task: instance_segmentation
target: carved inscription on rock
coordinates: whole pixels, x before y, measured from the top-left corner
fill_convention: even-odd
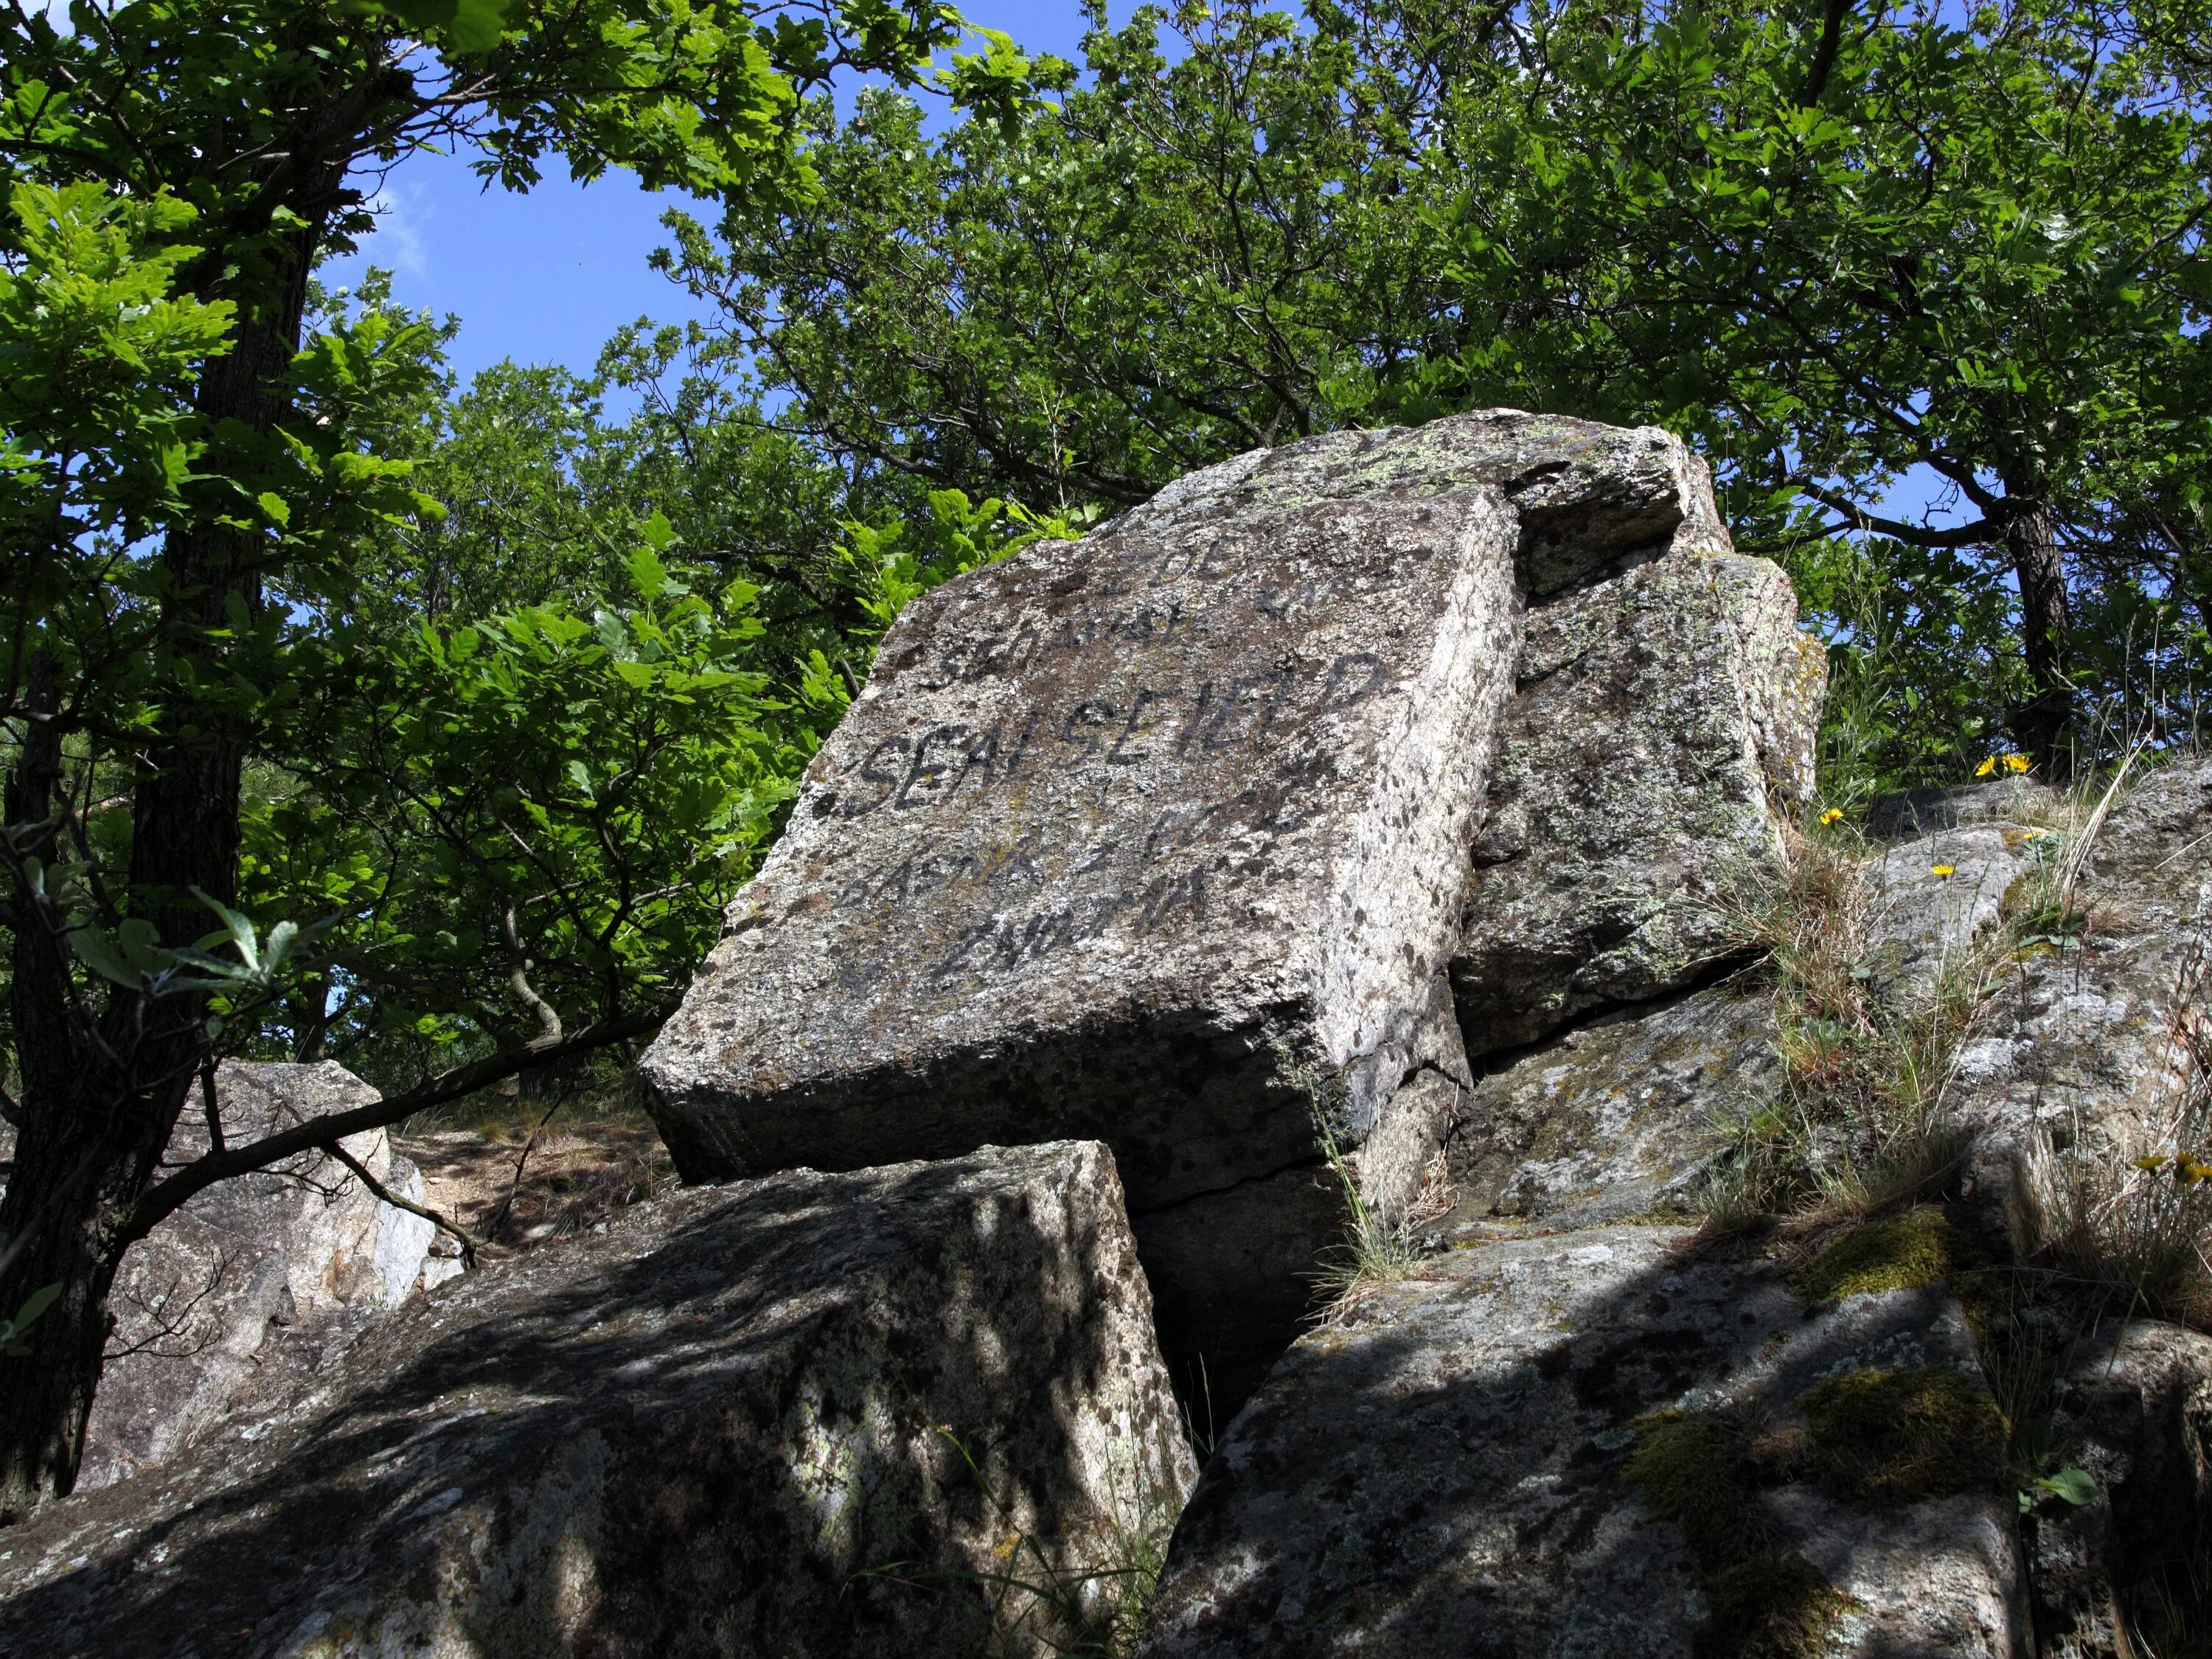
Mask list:
[[[687,1175],[722,1176],[798,1161],[826,1167],[958,1151],[988,1138],[1032,1139],[1082,1127],[1114,1142],[1138,1202],[1229,1182],[1304,1155],[1312,1136],[1305,1077],[1340,1075],[1364,1055],[1387,1094],[1394,1052],[1448,951],[1468,834],[1517,637],[1513,509],[1482,487],[1420,498],[1262,503],[1153,531],[1142,514],[1081,543],[1038,545],[917,599],[884,643],[872,679],[809,771],[786,837],[731,914],[727,935],[643,1067],[657,1115]],[[1225,1044],[1200,1066],[1186,1056],[1193,1042]],[[1374,1100],[1346,1108],[1356,1133]]]

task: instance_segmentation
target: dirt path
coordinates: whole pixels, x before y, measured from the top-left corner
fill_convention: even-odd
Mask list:
[[[481,1259],[493,1260],[593,1228],[622,1209],[677,1185],[672,1165],[652,1124],[641,1118],[562,1125],[557,1118],[532,1145],[517,1186],[516,1167],[530,1136],[527,1127],[510,1126],[443,1129],[403,1139],[399,1149],[422,1170],[428,1204],[489,1241]]]

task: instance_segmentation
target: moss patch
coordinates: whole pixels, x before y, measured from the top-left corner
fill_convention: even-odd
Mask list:
[[[1696,1656],[1741,1656],[1747,1659],[1808,1659],[1824,1651],[1826,1637],[1853,1604],[1851,1598],[1835,1589],[1801,1553],[1789,1550],[1760,1555],[1722,1571],[1706,1587],[1713,1613],[1692,1645]]]
[[[1805,1558],[1771,1536],[1758,1500],[1759,1472],[1746,1425],[1726,1414],[1666,1413],[1639,1424],[1640,1438],[1625,1468],[1626,1478],[1640,1486],[1649,1510],[1681,1531],[1712,1612],[1692,1641],[1693,1659],[1815,1659],[1826,1635],[1852,1603],[1826,1582]]]
[[[1791,1287],[1811,1302],[1826,1302],[1856,1294],[1917,1289],[1943,1281],[1960,1254],[1953,1229],[1939,1211],[1923,1210],[1888,1221],[1862,1226],[1827,1246],[1790,1277]]]
[[[1822,1484],[1838,1494],[1887,1507],[1966,1492],[1994,1490],[2005,1468],[2006,1425],[1990,1396],[1951,1369],[1942,1367],[1863,1370],[1823,1382],[1806,1395],[1802,1406],[1811,1430],[1814,1467]]]

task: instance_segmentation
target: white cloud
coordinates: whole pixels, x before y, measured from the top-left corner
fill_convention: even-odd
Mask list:
[[[362,240],[358,258],[362,264],[390,269],[402,275],[421,278],[428,276],[428,258],[425,232],[428,214],[419,194],[395,179],[387,177],[368,204],[377,218],[374,231]]]

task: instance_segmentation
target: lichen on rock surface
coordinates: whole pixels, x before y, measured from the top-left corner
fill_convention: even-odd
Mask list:
[[[1691,1215],[1723,1121],[1771,1097],[1781,1080],[1772,1006],[1759,987],[1738,983],[1711,987],[1635,1017],[1611,1017],[1571,1031],[1478,1079],[1451,1132],[1447,1152],[1456,1207],[1425,1230],[1447,1239],[1492,1218],[1516,1218],[1570,1227],[1666,1212]]]
[[[1195,1472],[1152,1334],[1150,1303],[1105,1149],[1064,1143],[837,1176],[800,1172],[646,1202],[607,1227],[459,1279],[379,1323],[290,1404],[138,1480],[52,1504],[0,1538],[0,1650],[159,1659],[221,1650],[310,1659],[402,1653],[684,1656],[969,1655],[995,1635],[1007,1653],[1046,1652],[1121,1582],[1112,1575],[1169,1527]],[[1058,1601],[990,1593],[1011,1572],[1070,1588]]]
[[[1784,830],[1812,801],[1814,742],[1826,685],[1825,652],[1797,627],[1796,599],[1786,574],[1768,561],[1707,550],[1682,550],[1529,611],[1516,696],[1506,708],[1451,969],[1466,1042],[1474,1054],[1533,1042],[1590,1009],[1646,1000],[1690,983],[1734,943],[1728,912],[1743,887],[1778,866]]]

